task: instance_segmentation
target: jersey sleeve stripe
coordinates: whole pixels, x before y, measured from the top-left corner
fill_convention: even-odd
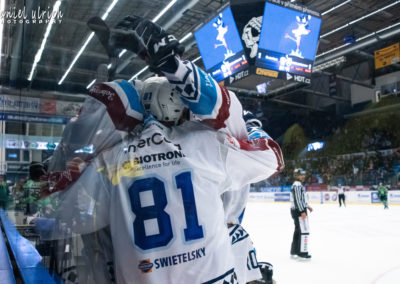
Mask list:
[[[201,283],[204,284],[210,284],[218,282],[218,281],[223,279],[229,275],[233,273],[234,273],[234,268],[231,269],[225,273],[217,277],[206,282]]]
[[[248,151],[263,151],[271,149],[274,153],[276,157],[277,163],[276,173],[279,173],[283,171],[284,167],[284,161],[283,156],[281,150],[279,146],[274,140],[266,138],[260,138],[256,139],[248,140],[240,139],[236,139],[240,145],[240,149]]]
[[[222,101],[221,107],[219,108],[218,113],[215,119],[204,119],[203,122],[215,129],[217,130],[226,127],[225,121],[229,118],[230,114],[230,110],[229,112],[231,101],[229,91],[224,87],[219,86],[221,91]]]
[[[285,166],[284,161],[283,155],[280,147],[278,144],[278,143],[271,139],[268,139],[268,144],[273,151],[274,151],[277,161],[278,165],[276,171],[276,173],[279,173],[283,171]]]
[[[108,85],[103,83],[99,83],[92,87],[89,92],[89,95],[96,99],[105,105],[108,113],[115,126],[117,130],[126,131],[130,131],[137,125],[142,121],[126,114],[126,110],[124,105],[119,95],[116,90]]]
[[[116,81],[112,81],[114,82],[110,82],[104,83],[114,89],[120,98],[126,112],[126,115],[130,116],[139,120],[143,120],[143,116],[144,112],[140,99],[136,91],[133,86],[129,83],[127,82],[128,85],[125,85],[125,89],[123,89],[121,85]],[[135,106],[134,108],[131,106]]]
[[[126,95],[127,98],[129,102],[131,108],[137,112],[142,114],[144,112],[140,101],[139,96],[136,90],[133,86],[132,84],[125,80],[119,80],[117,81],[113,81],[116,83],[120,86]]]

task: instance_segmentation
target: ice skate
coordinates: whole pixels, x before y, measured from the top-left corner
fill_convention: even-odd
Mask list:
[[[307,253],[302,253],[298,255],[296,256],[298,256],[297,259],[297,260],[302,261],[306,261],[311,260],[311,255]]]

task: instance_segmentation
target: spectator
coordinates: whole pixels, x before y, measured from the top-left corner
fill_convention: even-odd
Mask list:
[[[9,192],[8,186],[5,180],[4,176],[0,176],[0,208],[7,209]]]

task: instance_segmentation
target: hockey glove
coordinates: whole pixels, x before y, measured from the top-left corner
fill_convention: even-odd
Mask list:
[[[114,47],[127,49],[135,53],[149,64],[150,70],[159,73],[162,71],[172,73],[176,72],[177,64],[175,57],[177,55],[182,55],[184,48],[173,35],[169,35],[162,27],[146,19],[135,16],[127,16],[120,22],[116,26],[112,31],[111,38],[111,43]]]
[[[245,110],[243,110],[243,118],[245,122],[247,127],[262,127],[262,123],[252,112]]]

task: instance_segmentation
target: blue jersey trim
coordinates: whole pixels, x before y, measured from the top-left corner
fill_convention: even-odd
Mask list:
[[[189,105],[190,110],[195,114],[200,115],[211,115],[216,105],[217,99],[217,90],[215,84],[212,79],[208,77],[209,75],[205,73],[200,69],[194,66],[194,68],[197,68],[198,72],[200,78],[198,78],[196,72],[193,72],[195,76],[194,77],[194,83],[196,87],[198,84],[198,80],[200,79],[200,90],[196,90],[196,92],[201,91],[200,96],[198,102],[193,102],[184,97],[182,99],[185,103]]]
[[[209,284],[218,282],[218,281],[223,279],[229,275],[233,273],[234,273],[234,268],[232,268],[232,269],[228,271],[222,275],[215,278],[206,282],[201,283],[204,284]]]
[[[143,114],[144,113],[141,102],[140,101],[139,96],[136,90],[132,84],[125,80],[120,80],[122,81],[113,81],[115,82],[122,88],[126,95],[126,96],[128,99],[131,109]]]

